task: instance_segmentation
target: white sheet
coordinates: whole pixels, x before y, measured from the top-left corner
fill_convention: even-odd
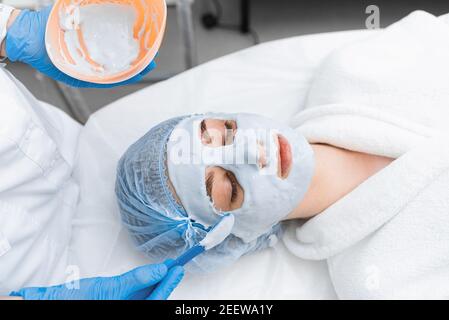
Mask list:
[[[114,274],[125,271],[129,268],[147,262],[146,258],[134,250],[126,232],[119,223],[119,214],[113,191],[115,177],[116,161],[129,145],[141,136],[153,125],[169,117],[196,112],[213,111],[236,112],[242,111],[263,114],[287,123],[293,114],[299,111],[304,103],[311,80],[318,65],[331,50],[353,40],[365,37],[375,31],[353,31],[298,37],[264,44],[211,62],[122,99],[92,115],[81,134],[76,168],[74,174],[81,187],[80,203],[73,224],[72,253],[72,263],[80,267],[81,276]],[[177,299],[264,298],[322,299],[335,297],[325,261],[305,261],[291,255],[280,242],[276,247],[243,258],[238,263],[219,273],[202,276],[188,276],[171,298]]]

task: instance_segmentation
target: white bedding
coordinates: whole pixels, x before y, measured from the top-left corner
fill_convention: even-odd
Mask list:
[[[282,40],[261,45],[208,63],[169,80],[150,87],[120,100],[92,115],[81,134],[77,161],[74,176],[80,185],[81,193],[79,206],[73,222],[73,235],[71,244],[72,264],[80,266],[81,276],[116,274],[134,266],[147,262],[146,258],[135,250],[119,220],[119,214],[113,191],[115,176],[116,162],[129,145],[141,136],[152,126],[166,118],[182,114],[209,111],[237,112],[241,111],[259,113],[286,122],[303,107],[310,83],[315,71],[322,60],[331,50],[351,41],[365,37],[376,31],[351,31],[337,33],[313,35]],[[244,257],[236,264],[218,273],[201,276],[188,275],[171,298],[177,299],[266,298],[317,299],[336,298],[326,265],[323,261],[307,261],[294,257],[280,242],[275,248]]]
[[[449,25],[443,20],[423,11],[416,11],[377,34],[334,51],[321,66],[309,91],[305,110],[299,113],[293,122],[310,142],[321,142],[357,151],[397,158],[393,163],[365,181],[346,196],[298,228],[290,228],[284,238],[287,247],[301,257],[308,259],[327,259],[333,284],[339,298],[360,299],[443,299],[449,298],[449,145],[448,141],[449,97],[449,42]]]

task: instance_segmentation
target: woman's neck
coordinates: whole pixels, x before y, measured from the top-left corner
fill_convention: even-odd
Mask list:
[[[286,219],[308,218],[317,215],[346,195],[367,179],[391,163],[394,160],[390,158],[351,151],[324,144],[311,144],[315,157],[315,168],[314,175],[308,190],[304,198],[298,206]]]

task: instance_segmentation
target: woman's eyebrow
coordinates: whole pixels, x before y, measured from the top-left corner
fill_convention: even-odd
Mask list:
[[[206,126],[205,119],[203,119],[200,124],[200,126],[201,134],[202,134],[207,130]]]
[[[210,171],[207,175],[206,180],[206,190],[207,194],[212,201],[212,189],[214,178],[214,171]]]

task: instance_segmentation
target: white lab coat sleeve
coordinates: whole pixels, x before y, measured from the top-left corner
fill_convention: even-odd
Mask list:
[[[68,245],[71,233],[71,220],[78,198],[78,186],[72,178],[72,167],[76,151],[76,143],[81,126],[67,116],[55,111],[51,107],[43,105],[32,96],[15,78],[0,67],[0,295],[31,285],[43,285],[63,281],[68,262]]]

